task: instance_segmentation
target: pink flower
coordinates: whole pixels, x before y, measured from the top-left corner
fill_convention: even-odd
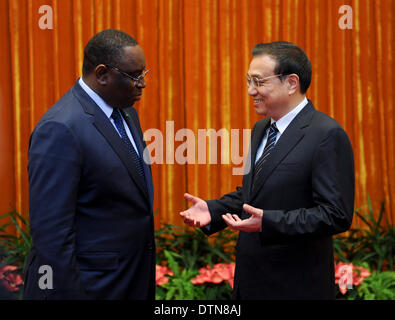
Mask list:
[[[363,280],[371,275],[371,273],[366,269],[362,267],[356,266],[354,266],[353,277],[353,283],[356,285],[360,285],[363,281]]]
[[[200,273],[193,279],[190,281],[194,284],[197,285],[205,283],[220,283],[223,281],[227,281],[231,285],[232,289],[233,287],[235,264],[218,263],[211,268],[208,264],[206,268],[200,268],[199,271]]]
[[[0,284],[7,288],[8,291],[12,292],[17,291],[19,290],[18,286],[23,285],[23,281],[21,275],[13,273],[11,272],[16,270],[17,268],[16,266],[8,265],[5,266],[1,268],[0,269]]]
[[[174,272],[165,266],[156,265],[156,285],[158,286],[166,284],[169,280],[168,277],[165,276],[168,275],[174,276]]]
[[[337,265],[335,261],[335,283],[339,285],[339,289],[342,294],[346,294],[348,288],[350,289],[354,285],[359,286],[363,281],[363,280],[371,275],[369,271],[364,268],[359,266],[355,266],[351,263],[339,262]]]

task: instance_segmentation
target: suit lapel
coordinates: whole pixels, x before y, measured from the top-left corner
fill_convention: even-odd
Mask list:
[[[310,122],[312,114],[313,114],[314,108],[310,101],[302,110],[293,120],[282,134],[276,144],[275,147],[266,160],[264,165],[260,180],[256,182],[256,187],[251,192],[251,200],[258,195],[264,184],[268,178],[273,172],[276,168],[292,149],[303,139],[304,133],[303,128],[307,126]]]
[[[146,189],[144,186],[144,179],[139,175],[137,170],[133,163],[130,153],[125,144],[119,136],[111,123],[107,117],[95,103],[77,83],[72,89],[75,95],[83,107],[85,112],[93,116],[92,119],[93,124],[109,143],[127,169],[131,177],[149,201],[150,198]]]

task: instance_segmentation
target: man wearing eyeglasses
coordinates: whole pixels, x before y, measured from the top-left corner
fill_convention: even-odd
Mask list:
[[[257,122],[252,131],[250,150],[251,170],[247,170],[243,178],[243,185],[234,192],[225,195],[218,200],[206,201],[185,193],[185,198],[194,205],[187,210],[180,213],[186,223],[192,226],[201,227],[206,234],[212,234],[228,226],[240,232],[236,248],[236,266],[234,284],[234,297],[238,299],[335,299],[334,261],[332,235],[346,231],[352,223],[354,203],[354,165],[352,148],[346,133],[335,120],[315,109],[311,101],[305,96],[311,80],[311,64],[305,53],[295,45],[285,41],[256,45],[251,52],[253,56],[247,76],[248,94],[253,98],[255,111],[266,118]]]
[[[94,35],[85,47],[82,76],[68,92],[40,119],[31,136],[29,150],[30,221],[33,245],[27,260],[24,299],[155,299],[155,254],[153,208],[153,186],[150,166],[142,159],[145,145],[136,110],[133,106],[136,101],[140,100],[145,86],[146,64],[143,51],[135,39],[122,31],[110,29]]]

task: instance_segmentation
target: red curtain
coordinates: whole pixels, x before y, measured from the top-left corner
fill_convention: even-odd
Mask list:
[[[84,46],[95,33],[107,28],[118,28],[130,34],[138,40],[146,55],[147,66],[150,70],[142,101],[136,105],[143,130],[160,129],[164,138],[163,164],[154,164],[152,168],[155,188],[156,228],[161,222],[183,224],[177,213],[185,208],[183,193],[188,192],[205,199],[212,199],[234,190],[241,182],[241,176],[232,174],[232,169],[242,166],[230,161],[221,165],[221,156],[231,160],[232,151],[218,147],[217,164],[208,164],[211,148],[198,146],[198,129],[224,130],[230,136],[224,141],[230,143],[232,129],[239,133],[240,148],[243,147],[243,129],[250,129],[259,118],[255,113],[245,85],[245,77],[251,57],[251,49],[256,43],[282,40],[294,42],[305,50],[312,62],[313,76],[308,95],[318,109],[335,118],[348,133],[354,149],[356,172],[356,207],[365,206],[369,194],[377,215],[381,200],[386,202],[386,217],[391,223],[395,213],[395,136],[393,90],[394,1],[390,0],[327,0],[149,0],[0,0],[0,59],[1,63],[0,90],[0,213],[7,212],[13,207],[26,216],[28,211],[27,149],[30,134],[43,113],[72,86],[81,73]],[[185,141],[175,141],[173,134],[184,128],[195,137],[188,146],[195,144],[195,164],[171,163],[175,152]],[[40,29],[39,20],[45,14],[38,11],[42,5],[49,5],[53,12],[53,29]],[[343,14],[338,11],[343,4],[352,7],[352,29],[341,29],[338,23]],[[198,164],[198,153],[207,150],[206,164]]]

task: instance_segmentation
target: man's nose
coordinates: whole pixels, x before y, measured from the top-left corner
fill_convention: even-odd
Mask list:
[[[251,96],[253,96],[257,94],[258,93],[255,87],[251,85],[249,85],[248,88],[248,94]]]
[[[141,80],[140,78],[138,82],[137,80],[136,87],[141,88],[145,88],[146,86],[145,78],[142,78]]]

